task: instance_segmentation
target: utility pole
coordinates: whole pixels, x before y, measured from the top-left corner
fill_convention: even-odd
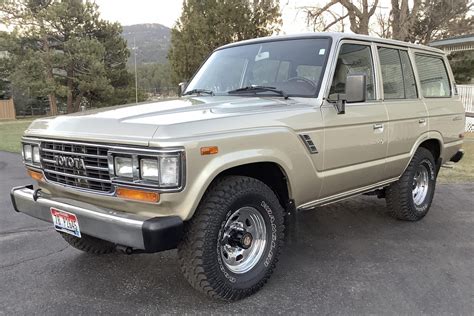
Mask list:
[[[134,38],[134,44],[132,49],[134,53],[134,62],[135,80],[135,89],[136,103],[138,103],[138,84],[137,67],[137,60],[136,62],[137,49],[135,41],[135,36]]]

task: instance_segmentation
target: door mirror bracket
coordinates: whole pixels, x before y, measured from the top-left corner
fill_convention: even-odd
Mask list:
[[[179,89],[178,94],[181,97],[184,93],[187,87],[188,82],[184,81],[186,82],[180,82],[178,86]]]
[[[333,102],[334,106],[337,111],[337,114],[345,114],[345,110],[346,100],[347,102],[346,94],[342,94],[336,93],[330,95],[330,100],[334,100]]]

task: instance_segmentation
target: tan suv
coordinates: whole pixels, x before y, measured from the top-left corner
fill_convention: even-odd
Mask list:
[[[23,161],[36,184],[12,189],[11,195],[15,210],[52,223],[68,243],[79,250],[99,254],[121,250],[127,253],[163,251],[177,247],[182,272],[193,287],[212,297],[233,300],[251,295],[263,286],[273,271],[284,239],[285,226],[290,225],[288,214],[341,200],[359,194],[375,194],[386,199],[389,213],[399,220],[416,221],[425,216],[433,199],[437,173],[443,162],[460,160],[465,116],[447,59],[441,51],[429,47],[351,34],[314,33],[305,35],[262,38],[227,45],[214,51],[188,84],[181,85],[182,95],[179,99],[110,108],[35,120],[27,130],[23,139]]]

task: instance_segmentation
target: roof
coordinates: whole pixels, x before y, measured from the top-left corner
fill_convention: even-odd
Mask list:
[[[306,33],[290,35],[273,36],[265,37],[258,38],[231,43],[217,48],[217,50],[231,47],[252,44],[275,41],[282,40],[303,39],[308,38],[323,37],[332,38],[335,42],[339,41],[343,39],[350,39],[359,40],[391,45],[409,47],[417,49],[430,51],[435,53],[444,54],[444,52],[436,48],[423,45],[416,44],[395,40],[376,37],[366,35],[362,35],[350,33],[334,32],[315,32],[311,33]]]
[[[469,35],[465,35],[454,37],[438,40],[429,43],[430,46],[435,47],[451,45],[460,44],[464,44],[472,42],[474,42],[474,34],[467,34]]]

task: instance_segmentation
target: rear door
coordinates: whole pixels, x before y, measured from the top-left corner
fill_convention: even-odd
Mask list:
[[[443,137],[444,144],[449,147],[449,143],[455,144],[460,141],[459,135],[464,132],[464,109],[458,97],[453,93],[454,87],[454,81],[449,72],[448,62],[444,56],[421,51],[415,51],[414,56],[415,63],[420,83],[420,90],[429,115],[429,126],[430,130],[440,133]]]
[[[383,102],[388,114],[389,124],[387,124],[388,130],[388,144],[387,162],[385,172],[387,178],[398,177],[407,165],[411,157],[410,152],[418,138],[428,130],[428,113],[425,105],[418,93],[416,81],[409,51],[407,48],[387,45],[377,45],[377,56],[381,71],[381,90]]]
[[[341,42],[338,46],[337,62],[332,77],[332,83],[326,94],[329,98],[321,108],[324,127],[324,159],[322,175],[323,179],[322,198],[360,189],[378,182],[384,179],[385,160],[387,151],[387,113],[383,104],[379,98],[376,71],[374,64],[374,47],[371,43],[358,41],[346,41]],[[345,93],[345,83],[347,75],[354,73],[364,73],[367,77],[367,102],[347,103],[345,114],[337,114],[330,96],[335,93]]]

